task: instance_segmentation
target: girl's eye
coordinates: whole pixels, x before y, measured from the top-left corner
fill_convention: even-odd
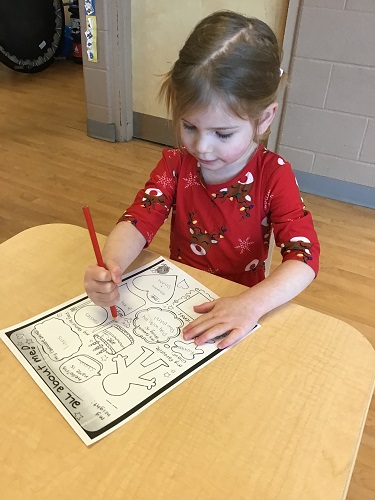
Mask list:
[[[194,130],[195,127],[191,125],[186,124],[188,123],[183,122],[183,128],[190,131]]]
[[[234,133],[223,134],[219,132],[216,132],[217,136],[221,139],[226,139],[230,138],[233,134]]]

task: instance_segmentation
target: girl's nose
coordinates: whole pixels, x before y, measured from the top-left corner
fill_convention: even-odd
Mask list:
[[[210,139],[206,136],[202,134],[198,136],[197,135],[195,147],[198,154],[212,153],[213,149]]]

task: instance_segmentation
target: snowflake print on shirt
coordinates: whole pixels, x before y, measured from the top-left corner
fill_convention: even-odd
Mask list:
[[[253,243],[254,245],[254,241],[250,241],[250,237],[248,237],[244,240],[243,240],[239,238],[238,241],[239,241],[239,245],[235,246],[235,249],[240,249],[240,254],[243,254],[244,251],[250,251],[250,247]]]
[[[208,267],[205,271],[211,274],[216,275],[218,274],[219,270],[218,268]]]
[[[183,179],[186,183],[185,188],[187,188],[195,186],[200,186],[200,184],[198,180],[198,176],[197,175],[193,175],[191,171],[186,179],[184,176]]]
[[[267,212],[269,211],[271,202],[274,196],[269,189],[264,198],[264,202],[263,206],[265,211]]]
[[[153,232],[147,231],[146,239],[149,244],[153,239],[155,235],[155,232]]]
[[[174,184],[174,183],[173,179],[169,176],[168,177],[167,172],[165,172],[161,175],[158,175],[157,178],[158,178],[160,183],[164,188],[168,187],[172,188]]]
[[[167,152],[169,155],[170,156],[174,156],[174,157],[178,155],[179,154],[179,150],[177,149],[168,149]]]

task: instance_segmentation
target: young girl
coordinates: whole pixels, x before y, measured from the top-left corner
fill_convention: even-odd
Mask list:
[[[139,191],[134,202],[125,212],[107,239],[103,252],[106,270],[95,265],[88,268],[85,275],[85,286],[88,296],[98,305],[111,306],[119,299],[118,287],[122,273],[152,239],[172,209],[170,244],[170,258],[248,286],[247,290],[237,296],[222,298],[195,307],[200,316],[183,329],[184,340],[194,339],[197,346],[223,334],[229,334],[217,344],[219,348],[224,348],[238,341],[250,331],[264,314],[293,298],[308,286],[318,272],[319,245],[310,214],[304,208],[290,164],[258,143],[267,132],[277,111],[276,94],[282,76],[277,40],[271,29],[262,21],[227,11],[219,11],[205,18],[194,29],[179,54],[179,58],[164,79],[161,92],[171,113],[180,149],[164,149],[161,159],[144,188]],[[282,262],[272,274],[265,279],[264,262],[267,257],[271,230],[274,234],[276,243],[281,248]]]

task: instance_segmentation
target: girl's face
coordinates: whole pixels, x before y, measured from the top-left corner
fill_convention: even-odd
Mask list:
[[[243,169],[257,145],[253,140],[255,133],[254,127],[250,121],[231,114],[225,106],[219,104],[210,106],[203,111],[183,116],[181,120],[181,137],[183,145],[198,161],[201,167],[202,173],[206,181],[220,183],[232,178]]]

